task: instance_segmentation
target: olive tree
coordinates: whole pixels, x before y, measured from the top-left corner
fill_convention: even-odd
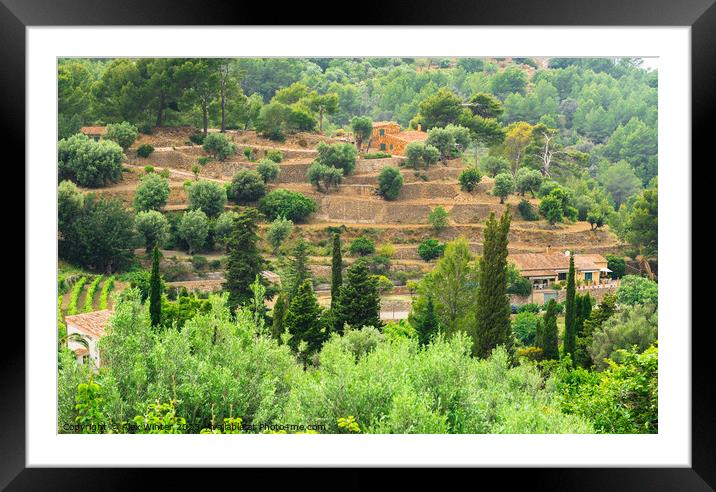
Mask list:
[[[188,194],[190,209],[197,209],[201,210],[209,217],[216,217],[223,211],[227,201],[226,191],[224,187],[217,183],[209,181],[198,181],[191,184],[188,190]]]
[[[157,174],[153,173],[149,173],[142,177],[140,183],[136,189],[133,200],[133,204],[135,211],[140,212],[151,210],[160,210],[166,205],[170,192],[170,186],[168,180]]]
[[[178,226],[178,233],[181,238],[186,241],[189,247],[189,253],[191,254],[204,247],[209,231],[209,223],[207,215],[201,210],[189,210],[183,214]]]
[[[151,251],[155,246],[160,247],[167,237],[169,230],[169,222],[162,213],[155,210],[137,212],[135,219],[135,226],[138,233],[143,237],[147,253]]]

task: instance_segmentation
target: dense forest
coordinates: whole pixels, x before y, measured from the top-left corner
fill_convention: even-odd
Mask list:
[[[60,59],[58,66],[58,249],[62,264],[58,285],[59,432],[590,433],[657,433],[657,297],[658,223],[657,71],[640,68],[640,59],[567,58],[323,58],[157,59]],[[434,169],[457,167],[460,173],[435,185],[456,186],[466,197],[480,195],[501,211],[459,227],[441,204],[430,209],[428,237],[420,237],[416,252],[429,269],[414,275],[390,267],[404,238],[373,228],[358,234],[312,218],[330,193],[337,195],[360,161],[390,159],[390,153],[365,150],[376,121],[396,121],[402,128],[428,132],[425,141],[408,144],[399,165],[387,165],[371,178],[378,184],[370,200],[400,203],[405,178],[429,184]],[[618,289],[595,300],[575,277],[574,254],[560,290],[565,291],[565,301],[510,306],[510,295],[529,296],[532,286],[508,260],[511,232],[553,238],[555,248],[582,231],[591,238],[617,237],[608,258],[610,276],[620,281]],[[63,317],[77,313],[84,300],[85,312],[114,305],[111,327],[101,341],[102,368],[75,363]],[[186,128],[194,178],[172,188],[169,176],[192,176],[186,170],[137,165],[156,151],[149,142],[165,128]],[[166,285],[177,268],[161,251],[187,251],[197,271],[213,268],[223,274],[222,293],[191,292]],[[282,153],[303,151],[284,146],[295,137],[313,156],[304,183],[290,185],[277,179],[289,168]],[[381,321],[381,301],[397,284],[410,292],[411,307],[405,320]],[[211,163],[245,163],[226,183],[205,173]],[[241,153],[236,139],[247,133],[275,146],[260,158],[249,145]],[[123,182],[133,190],[130,204],[102,193]],[[169,194],[186,193],[186,211],[168,210]],[[106,127],[106,135],[98,142],[79,132],[85,126]],[[318,278],[311,268],[322,255],[331,278]],[[319,304],[315,288],[329,284],[329,305]],[[267,282],[264,272],[276,272],[281,282]],[[281,424],[314,424],[313,428],[281,428]],[[116,280],[125,287],[109,297]],[[322,226],[320,239],[309,226]]]

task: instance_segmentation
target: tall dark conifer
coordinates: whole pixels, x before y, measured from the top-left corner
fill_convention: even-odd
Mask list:
[[[293,249],[289,267],[290,275],[290,284],[288,292],[288,297],[289,301],[297,294],[298,290],[305,280],[310,279],[311,276],[308,267],[308,244],[303,238],[299,238]]]
[[[332,266],[331,289],[331,307],[337,302],[339,292],[343,282],[342,279],[342,262],[341,241],[339,233],[333,233],[332,256]]]
[[[427,298],[427,302],[423,313],[416,317],[414,321],[414,327],[416,331],[419,343],[424,346],[430,343],[431,337],[435,335],[439,330],[439,321],[436,315],[432,295],[428,294]]]
[[[150,317],[152,326],[158,326],[161,321],[161,297],[162,293],[161,278],[159,270],[160,258],[160,252],[155,244],[153,251],[149,298],[150,304]]]
[[[271,331],[272,335],[275,339],[280,340],[282,335],[285,331],[284,327],[286,314],[288,308],[286,295],[282,290],[278,295],[274,305],[272,326]]]
[[[566,296],[565,303],[565,327],[563,343],[563,352],[565,356],[569,354],[574,358],[576,338],[576,318],[577,316],[575,274],[574,258],[573,253],[570,257],[569,270],[567,278]]]
[[[378,328],[382,326],[380,319],[380,298],[376,280],[370,273],[365,261],[358,260],[347,269],[346,281],[340,289],[337,302],[333,309],[333,316],[334,330],[343,334],[344,323],[348,324],[354,328],[359,329],[365,326],[372,326]]]
[[[558,340],[557,315],[557,302],[552,298],[547,304],[546,310],[543,319],[538,327],[538,332],[535,341],[536,346],[542,349],[542,359],[546,360],[555,359],[559,359]]]
[[[318,303],[310,280],[305,280],[301,285],[290,303],[288,311],[285,317],[285,327],[292,336],[290,345],[294,350],[298,349],[301,342],[306,342],[308,353],[312,353],[319,350],[326,336],[324,329],[323,310]]]
[[[257,245],[259,238],[257,231],[258,212],[255,208],[247,207],[238,214],[234,221],[234,229],[231,234],[228,244],[228,261],[225,282],[223,286],[224,290],[229,292],[228,304],[232,311],[241,305],[249,301],[253,296],[251,286],[257,275],[261,276],[264,262]]]
[[[476,322],[473,336],[474,340],[473,351],[474,355],[481,357],[488,357],[494,348],[499,345],[506,346],[508,350],[512,350],[512,336],[510,318],[511,310],[507,291],[507,272],[508,236],[511,218],[507,209],[502,217],[498,222],[493,212],[488,220],[484,232],[483,256],[480,261],[476,313]]]

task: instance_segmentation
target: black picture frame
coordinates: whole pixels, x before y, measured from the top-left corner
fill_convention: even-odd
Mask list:
[[[692,90],[692,152],[694,163],[701,154],[713,162],[708,124],[716,112],[716,8],[713,0],[602,0],[598,2],[585,0],[498,0],[431,2],[427,0],[364,2],[352,12],[349,6],[340,7],[334,2],[303,2],[275,4],[237,1],[225,4],[212,0],[197,2],[177,0],[0,0],[0,118],[5,146],[19,150],[18,159],[24,159],[25,137],[25,28],[29,26],[162,25],[245,25],[249,22],[266,25],[393,25],[508,26],[691,26]],[[711,322],[692,329],[692,468],[535,469],[509,470],[500,469],[464,470],[468,480],[486,485],[494,478],[506,484],[548,490],[712,490],[716,485],[716,438],[713,408],[712,349],[708,339]],[[11,490],[41,490],[46,488],[101,489],[129,489],[146,484],[144,474],[136,470],[118,469],[42,469],[25,467],[25,338],[16,336],[1,358],[0,399],[0,488]],[[363,488],[373,481],[360,470],[341,471],[340,481],[348,486]],[[164,487],[188,483],[186,470],[159,470]],[[202,473],[204,487],[211,481],[225,479],[225,473]],[[412,470],[409,481],[422,482],[425,470]],[[275,483],[276,475],[268,470],[257,470],[257,474]],[[320,19],[318,12],[333,13],[333,18]],[[687,171],[690,163],[678,163]],[[322,473],[308,477],[327,478]]]

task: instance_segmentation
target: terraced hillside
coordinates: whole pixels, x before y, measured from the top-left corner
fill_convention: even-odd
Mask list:
[[[499,198],[491,195],[493,180],[486,176],[472,193],[461,191],[457,179],[465,164],[459,158],[419,172],[399,166],[403,158],[359,159],[354,172],[336,189],[321,193],[307,182],[307,170],[317,153],[314,149],[321,137],[314,135],[294,135],[290,141],[279,144],[257,137],[254,132],[229,132],[237,146],[237,155],[224,162],[212,161],[201,167],[199,178],[228,184],[237,170],[255,168],[257,164],[244,158],[242,149],[251,147],[258,161],[269,150],[279,148],[284,154],[279,179],[268,188],[284,188],[301,192],[317,201],[318,210],[306,223],[298,224],[293,234],[305,237],[312,245],[311,267],[320,284],[330,276],[329,226],[344,227],[344,244],[361,235],[368,235],[379,245],[391,245],[390,272],[404,271],[407,278],[419,278],[433,266],[418,257],[418,244],[429,237],[445,242],[463,235],[475,253],[481,252],[485,222],[492,211],[499,215],[508,207],[513,215],[509,248],[514,253],[544,251],[548,248],[586,253],[605,253],[618,250],[621,246],[616,237],[606,227],[595,231],[585,222],[551,226],[542,220],[532,222],[523,220],[516,208],[520,200],[526,198],[536,207],[539,200],[514,195],[501,204]],[[171,193],[165,211],[182,210],[188,207],[184,183],[195,178],[192,169],[205,153],[200,146],[187,142],[191,129],[174,129],[159,130],[154,136],[143,135],[133,147],[146,143],[154,145],[156,150],[147,158],[138,157],[133,149],[127,151],[128,160],[124,180],[117,185],[102,189],[102,193],[118,196],[130,205],[139,176],[148,164],[158,172],[167,168],[170,174]],[[387,201],[378,195],[378,174],[385,165],[399,167],[405,183],[396,201]],[[449,215],[449,226],[439,231],[434,230],[428,221],[428,213],[437,206],[443,206]],[[188,276],[180,281],[202,280],[212,271],[195,278]],[[205,253],[208,258],[221,258],[221,252]],[[348,264],[354,259],[347,255],[345,259]],[[267,247],[264,253],[272,260]],[[215,278],[213,282],[219,285],[221,280]]]

